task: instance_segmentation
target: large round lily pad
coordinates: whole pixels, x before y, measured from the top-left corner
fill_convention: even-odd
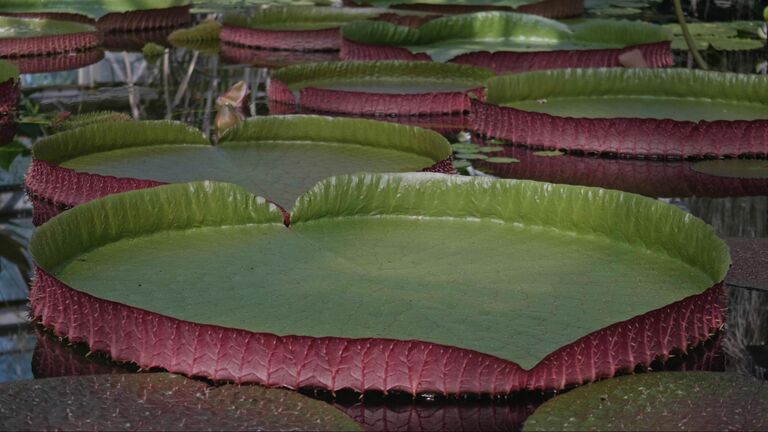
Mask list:
[[[479,0],[362,0],[356,1],[349,0],[344,3],[357,4],[362,4],[399,9],[415,10],[445,14],[460,14],[491,10],[512,11],[537,15],[553,18],[561,18],[577,16],[582,14],[584,9],[584,0],[578,0]]]
[[[341,47],[340,27],[346,23],[357,20],[375,18],[381,11],[366,9],[298,6],[274,6],[262,9],[251,16],[238,13],[232,13],[225,15],[223,28],[220,35],[221,41],[231,44],[270,49],[298,51],[337,50]]]
[[[119,32],[178,27],[191,22],[190,7],[190,0],[37,0],[33,1],[21,0],[4,0],[0,6],[0,15],[10,15],[45,18],[85,23],[95,25],[101,32]]]
[[[507,12],[481,12],[472,14],[444,17],[430,21],[415,29],[383,22],[363,21],[348,24],[342,28],[343,41],[341,56],[342,60],[421,60],[448,61],[485,67],[500,72],[576,67],[619,67],[619,56],[628,51],[639,50],[650,67],[670,66],[672,61],[669,45],[671,35],[659,26],[638,22],[603,20],[589,20],[569,25],[537,16]]]
[[[84,376],[13,382],[0,385],[0,425],[9,430],[147,430],[310,430],[361,430],[354,421],[332,406],[288,390],[268,389],[262,387],[227,385],[215,387],[180,376],[161,373]]]
[[[719,160],[710,160],[697,162],[691,165],[692,169],[703,174],[714,176],[731,178],[752,179],[768,179],[768,160],[762,159],[723,159]]]
[[[333,175],[358,172],[394,172],[432,170],[449,173],[451,148],[443,137],[432,131],[389,123],[358,119],[346,119],[315,116],[272,116],[245,121],[229,131],[213,147],[199,130],[180,123],[163,121],[123,122],[91,125],[54,135],[37,143],[33,150],[34,160],[26,181],[29,192],[38,198],[67,208],[112,193],[162,184],[204,180],[215,180],[235,183],[286,208],[290,208],[298,196],[322,179]]]
[[[328,178],[299,198],[284,226],[284,216],[275,206],[235,185],[212,183],[177,184],[114,195],[76,207],[38,228],[30,244],[38,274],[30,295],[34,317],[71,341],[89,343],[92,350],[108,352],[113,359],[192,375],[285,386],[387,391],[502,394],[523,389],[559,388],[612,375],[705,340],[722,325],[722,280],[730,262],[726,247],[709,226],[677,208],[646,198],[613,191],[541,183],[413,173],[400,175],[364,174]]]
[[[270,101],[298,105],[302,108],[323,112],[337,112],[361,115],[416,115],[449,114],[468,112],[470,108],[470,93],[480,96],[486,80],[494,75],[491,71],[471,66],[428,62],[342,62],[307,64],[284,68],[272,74],[267,91]]]
[[[630,155],[696,157],[715,155],[766,154],[768,149],[768,82],[762,76],[681,69],[603,69],[577,70],[573,69],[525,73],[493,78],[488,81],[484,102],[473,101],[473,129],[483,135],[529,145],[592,152],[608,152]]]
[[[708,197],[768,195],[768,179],[721,177],[702,173],[690,168],[697,165],[685,160],[657,160],[595,157],[582,155],[563,154],[556,152],[550,152],[559,156],[549,156],[549,151],[543,155],[533,149],[517,146],[505,146],[503,150],[492,155],[517,159],[521,163],[511,164],[491,164],[481,160],[473,161],[473,166],[483,172],[505,178],[523,179],[588,186],[594,186],[625,191],[653,197],[687,197],[691,196]]]
[[[85,24],[74,22],[30,18],[0,17],[0,57],[13,57],[61,53],[89,49],[100,45],[102,41],[101,37],[95,27]]]
[[[533,415],[525,421],[524,431],[576,430],[674,431],[765,430],[768,426],[768,384],[753,377],[732,373],[694,372],[659,372],[622,377],[584,386],[550,400],[538,408]]]

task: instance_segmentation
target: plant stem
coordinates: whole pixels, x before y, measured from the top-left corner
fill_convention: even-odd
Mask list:
[[[704,70],[708,70],[709,68],[696,47],[695,42],[688,28],[682,9],[681,0],[673,0],[675,9],[675,13],[682,30],[684,38],[690,51],[692,54],[695,61],[699,67]]]

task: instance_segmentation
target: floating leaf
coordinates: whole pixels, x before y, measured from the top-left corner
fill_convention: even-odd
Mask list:
[[[582,381],[583,362],[571,362],[573,353],[588,345],[603,354],[586,360],[599,376],[609,376],[618,368],[634,368],[636,359],[664,356],[678,344],[655,349],[671,339],[693,344],[720,328],[719,283],[730,265],[726,247],[709,226],[677,208],[658,201],[616,191],[532,182],[419,173],[400,174],[357,174],[326,179],[299,198],[288,218],[271,204],[235,185],[209,182],[169,185],[112,195],[68,210],[35,230],[30,247],[38,269],[32,297],[33,315],[67,335],[74,327],[54,323],[80,322],[77,330],[116,358],[159,367],[179,367],[183,373],[294,386],[309,382],[316,387],[440,392],[506,393],[525,388],[533,377],[552,377],[534,388],[551,388]],[[616,351],[611,341],[624,336],[630,355],[615,355],[609,366],[600,360]],[[423,368],[417,376],[409,374],[413,352],[420,353]],[[105,307],[101,320],[86,320],[83,314]],[[348,353],[340,364],[332,361],[343,348]],[[197,340],[196,350],[184,350],[191,340]],[[701,313],[690,314],[691,307],[701,307]]]
[[[477,150],[482,153],[490,153],[502,151],[504,150],[504,147],[496,146],[489,146],[487,147],[481,147]]]
[[[768,160],[736,159],[726,159],[724,160],[710,160],[700,161],[692,164],[691,167],[695,171],[715,176],[734,178],[757,179],[764,179],[768,178]]]
[[[489,157],[485,155],[478,153],[458,153],[454,155],[456,158],[468,160],[473,160],[486,159]]]
[[[610,17],[625,16],[641,14],[643,11],[640,9],[629,7],[606,7],[608,8],[595,9],[591,10],[591,13],[598,16],[606,16]]]
[[[540,151],[534,151],[532,154],[536,156],[545,157],[554,157],[561,156],[565,154],[565,152],[558,150],[544,150]]]
[[[180,376],[161,373],[142,373],[51,378],[31,381],[19,381],[0,385],[0,418],[5,429],[13,430],[160,430],[360,430],[354,421],[332,406],[288,390],[270,389],[258,386],[242,386],[234,385],[212,386]],[[43,411],[45,415],[29,414],[32,408]]]
[[[521,162],[517,159],[508,157],[490,157],[486,159],[485,158],[485,162],[494,163],[504,164],[505,163],[517,163]]]
[[[654,372],[615,378],[584,386],[545,402],[525,422],[523,431],[549,431],[554,430],[673,431],[765,430],[768,426],[768,384],[749,376],[733,373],[697,372]]]
[[[149,42],[144,45],[142,49],[142,53],[145,59],[150,63],[155,63],[165,52],[165,47],[162,46],[153,42]]]
[[[454,160],[453,163],[454,168],[459,169],[463,169],[468,167],[472,165],[471,164],[470,162],[466,160]]]
[[[172,43],[174,46],[185,47],[190,44],[194,44],[202,42],[214,41],[218,41],[221,30],[221,24],[214,20],[207,20],[193,27],[175,30],[168,37],[168,41]]]
[[[475,144],[461,143],[451,144],[453,151],[460,153],[474,153],[479,152],[480,146]]]
[[[128,121],[132,120],[131,116],[127,114],[113,111],[96,111],[87,113],[73,115],[69,113],[60,113],[51,121],[50,125],[53,132],[61,132],[91,125]]]
[[[715,50],[722,51],[738,51],[760,49],[764,47],[765,43],[762,41],[753,39],[737,38],[709,38],[707,40]]]

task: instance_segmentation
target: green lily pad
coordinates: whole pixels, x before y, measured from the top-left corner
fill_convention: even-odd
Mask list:
[[[632,45],[670,40],[670,34],[659,26],[638,22],[603,20],[598,19],[588,20],[569,26],[560,22],[532,15],[503,12],[481,12],[470,14],[444,17],[427,22],[417,29],[395,25],[386,22],[362,21],[348,24],[342,28],[342,37],[357,42],[378,45],[392,45],[406,48],[413,53],[426,53],[435,61],[448,61],[459,55],[479,51],[495,52],[500,51],[526,52],[620,48]]]
[[[734,178],[761,179],[768,178],[768,160],[736,159],[727,159],[725,160],[707,160],[694,163],[690,166],[695,171],[714,176]]]
[[[480,146],[475,144],[463,143],[450,144],[454,152],[461,153],[476,153],[480,151]]]
[[[467,168],[471,166],[470,162],[466,160],[453,160],[453,165],[455,169],[462,169]]]
[[[606,8],[594,9],[590,11],[593,14],[598,16],[615,17],[627,16],[636,15],[644,12],[640,9],[632,7],[608,7]]]
[[[481,147],[477,150],[482,153],[492,153],[504,150],[504,147],[494,146],[490,146],[486,147]]]
[[[227,13],[224,18],[224,24],[233,26],[263,30],[278,31],[312,31],[338,28],[349,22],[374,18],[379,15],[382,11],[366,8],[345,8],[323,7],[293,6],[273,6],[264,8],[251,16],[241,13]]]
[[[4,82],[12,79],[17,80],[19,79],[20,71],[16,65],[8,61],[0,60],[0,83],[4,83]]]
[[[197,44],[203,42],[218,41],[221,28],[221,24],[214,20],[208,20],[193,27],[175,30],[168,37],[169,42],[178,47],[185,47],[189,44]]]
[[[0,39],[9,38],[21,38],[45,36],[53,36],[78,33],[87,32],[95,32],[96,28],[92,26],[76,22],[42,19],[17,18],[13,17],[0,16]]]
[[[761,40],[741,38],[711,38],[707,40],[715,50],[722,51],[743,51],[748,50],[761,49],[765,47],[765,43]]]
[[[494,163],[504,164],[511,163],[518,163],[521,161],[518,159],[507,157],[490,157],[486,159],[485,158],[485,162]]]
[[[69,115],[66,118],[56,117],[51,121],[51,128],[53,132],[61,132],[95,124],[101,124],[127,121],[131,121],[132,117],[128,114],[112,111],[95,111],[88,113]]]
[[[735,37],[738,33],[736,29],[728,23],[687,23],[688,29],[692,36],[714,37],[725,38]],[[675,35],[682,36],[683,33],[681,27],[678,23],[663,24],[663,27],[671,32]]]
[[[459,159],[472,160],[488,159],[488,156],[478,153],[456,153],[454,156]]]
[[[176,430],[360,430],[359,426],[350,418],[332,406],[288,390],[269,389],[258,386],[225,385],[216,387],[180,376],[163,373],[123,374],[68,377],[6,383],[0,385],[0,423],[9,430]]]
[[[539,2],[541,0],[365,0],[364,3],[379,7],[388,7],[392,6],[420,4],[421,5],[448,5],[453,6],[457,5],[468,6],[487,6],[492,5],[501,8],[508,8],[515,9],[521,6]]]
[[[765,430],[768,426],[768,384],[753,377],[732,373],[696,372],[655,372],[610,379],[578,388],[544,403],[525,422],[523,431],[548,431],[555,430],[674,431]]]
[[[0,6],[0,12],[10,12],[39,13],[52,12],[81,14],[96,19],[110,13],[120,13],[140,10],[169,8],[189,5],[191,0],[36,0],[32,1],[26,0],[4,0]]]
[[[379,61],[377,62],[336,62],[301,64],[283,68],[275,72],[272,77],[288,86],[290,90],[295,92],[307,87],[355,92],[398,94],[412,94],[442,92],[460,92],[483,87],[486,80],[496,74],[486,69],[466,65],[442,64],[426,62]]]
[[[277,208],[236,185],[212,183],[176,184],[113,195],[73,208],[38,228],[30,244],[37,265],[76,291],[181,320],[281,335],[333,336],[349,338],[385,338],[426,341],[474,350],[531,367],[552,351],[603,327],[702,292],[723,278],[729,264],[727,248],[707,225],[679,209],[654,200],[615,191],[543,183],[418,173],[394,175],[361,174],[328,178],[296,200],[287,229]]]
[[[676,36],[671,43],[671,49],[676,50],[689,50],[688,44],[684,38],[680,36]],[[694,37],[694,44],[698,50],[704,50],[709,49],[710,45],[709,41],[700,37]]]
[[[535,151],[532,153],[534,156],[545,157],[556,157],[564,155],[566,153],[559,150],[553,150],[549,151],[547,150],[544,150],[540,151]]]
[[[432,131],[390,123],[359,119],[312,116],[269,116],[242,122],[226,131],[214,148],[199,131],[179,123],[161,121],[139,122],[121,122],[88,126],[52,136],[37,143],[32,151],[35,158],[80,172],[103,175],[175,183],[206,179],[232,182],[284,206],[291,206],[296,198],[321,179],[332,175],[364,171],[373,172],[395,172],[420,171],[451,156],[451,148],[443,137]]]
[[[749,120],[768,119],[768,84],[763,77],[753,75],[697,71],[682,69],[568,69],[513,74],[492,78],[487,83],[486,102],[533,112],[540,112],[562,117],[589,118],[636,118],[669,119],[681,121]]]

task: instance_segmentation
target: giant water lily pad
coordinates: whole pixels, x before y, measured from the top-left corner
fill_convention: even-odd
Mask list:
[[[52,136],[36,144],[33,151],[34,162],[26,181],[29,191],[37,197],[64,206],[73,206],[110,193],[162,184],[202,180],[217,180],[235,183],[288,209],[297,197],[323,178],[333,175],[363,171],[376,172],[420,171],[427,170],[450,171],[450,146],[444,138],[432,131],[388,123],[357,119],[338,119],[316,116],[273,116],[246,121],[227,131],[215,147],[199,131],[180,123],[161,121],[111,123],[86,126]]]
[[[0,57],[12,57],[60,53],[87,49],[92,48],[101,44],[101,37],[95,27],[85,24],[73,22],[30,18],[0,17]]]
[[[187,24],[192,20],[189,12],[190,0],[37,0],[33,1],[23,0],[4,0],[0,6],[0,15],[13,15],[46,18],[86,23],[95,25],[99,30],[106,32],[131,31],[173,27]]]
[[[584,9],[584,0],[453,0],[363,0],[351,1],[347,3],[356,4],[365,4],[380,7],[387,7],[398,9],[416,10],[444,14],[458,14],[492,10],[513,11],[532,14],[554,18],[561,18],[577,16],[582,14]]]
[[[691,165],[692,169],[701,173],[716,176],[732,178],[755,179],[768,179],[768,160],[742,159],[728,159],[724,160],[713,160],[701,161]]]
[[[432,20],[415,29],[383,22],[363,21],[347,24],[342,30],[344,41],[341,55],[343,60],[374,60],[389,59],[451,61],[490,68],[498,72],[573,67],[620,66],[618,57],[626,51],[639,49],[651,67],[667,66],[672,62],[669,47],[670,34],[659,26],[640,22],[601,20],[587,20],[569,25],[537,16],[507,12],[481,12]]]
[[[525,421],[524,431],[551,430],[597,430],[662,431],[681,430],[685,431],[764,430],[768,427],[768,384],[753,377],[732,373],[694,372],[659,372],[617,378],[582,387],[548,401],[537,409],[533,415]]]
[[[612,191],[541,183],[415,173],[398,175],[361,174],[328,178],[299,198],[286,222],[277,207],[235,185],[212,183],[177,184],[109,196],[68,210],[37,230],[30,246],[39,270],[30,296],[34,316],[58,333],[110,353],[111,358],[188,374],[293,387],[418,392],[502,394],[523,389],[557,388],[612,375],[706,339],[722,325],[721,282],[730,262],[725,245],[705,223],[678,209],[647,198]]]
[[[274,102],[297,104],[303,108],[317,111],[350,113],[360,115],[412,115],[457,113],[468,112],[470,108],[469,94],[482,95],[482,89],[486,80],[494,75],[491,71],[470,66],[427,62],[336,62],[298,65],[281,69],[272,75],[268,87],[268,98]]]
[[[10,430],[164,430],[360,430],[354,421],[332,406],[288,390],[268,389],[262,387],[227,385],[215,387],[180,376],[161,373],[69,377],[7,383],[0,386],[0,424]]]
[[[632,155],[651,155],[693,157],[766,153],[768,149],[765,133],[768,121],[768,82],[760,76],[679,69],[654,70],[650,69],[571,69],[509,75],[490,79],[487,84],[485,102],[474,101],[473,129],[485,135],[527,145],[595,152],[609,152]]]
[[[227,14],[224,19],[224,26],[220,35],[222,41],[230,44],[272,49],[279,49],[297,51],[338,50],[341,44],[339,29],[348,22],[373,18],[380,14],[381,10],[343,8],[296,6],[274,6],[262,9],[250,16],[239,13]]]

